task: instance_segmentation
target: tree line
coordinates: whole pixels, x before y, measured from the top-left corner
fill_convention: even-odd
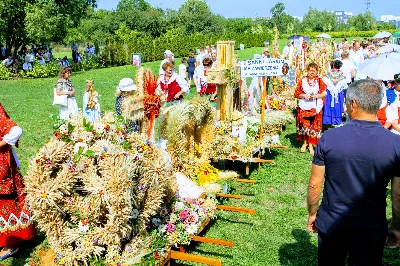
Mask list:
[[[326,10],[318,10],[311,7],[302,21],[287,14],[283,3],[279,2],[270,9],[272,15],[271,19],[263,18],[225,18],[212,12],[210,8],[204,0],[187,0],[178,10],[164,9],[152,6],[144,0],[121,0],[115,10],[96,9],[96,0],[0,0],[0,42],[5,43],[8,51],[17,51],[23,44],[37,43],[39,44],[85,42],[101,43],[115,38],[117,31],[122,28],[132,31],[139,38],[143,36],[154,38],[162,36],[171,30],[178,29],[185,34],[189,35],[198,33],[212,35],[212,34],[273,33],[273,28],[276,24],[281,34],[292,34],[312,32],[384,30],[395,28],[391,24],[377,22],[372,13],[368,12],[350,18],[347,23],[339,21],[334,13]]]

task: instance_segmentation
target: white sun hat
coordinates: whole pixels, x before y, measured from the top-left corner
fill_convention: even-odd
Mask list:
[[[171,56],[173,57],[174,55],[171,50],[167,50],[164,52],[164,56],[165,58]]]
[[[122,91],[133,91],[137,90],[137,87],[134,82],[131,78],[124,78],[120,80],[119,85],[117,88]]]

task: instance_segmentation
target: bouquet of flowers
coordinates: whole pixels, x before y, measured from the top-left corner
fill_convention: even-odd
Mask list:
[[[196,180],[200,186],[204,186],[210,184],[210,183],[214,183],[217,181],[218,175],[218,169],[217,169],[209,164],[210,163],[204,163],[201,167],[197,169],[195,173],[196,175]]]
[[[202,199],[204,198],[193,199],[183,199],[172,204],[171,208],[171,212],[167,217],[166,221],[157,229],[167,238],[170,244],[175,246],[180,245],[189,245],[191,240],[191,236],[199,233],[204,227],[206,225],[207,219],[212,219],[216,217],[216,207],[217,203],[215,198],[210,198]],[[160,212],[165,212],[165,209]]]

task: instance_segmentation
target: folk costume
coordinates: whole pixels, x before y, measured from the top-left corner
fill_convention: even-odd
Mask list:
[[[306,142],[313,145],[317,145],[320,138],[322,134],[322,111],[324,103],[322,99],[311,100],[301,99],[299,101],[299,106],[297,109],[296,122],[297,134],[296,139],[299,141],[308,141]],[[299,82],[297,88],[293,97],[298,98],[302,94],[315,95],[324,93],[326,90],[326,85],[321,78],[317,77],[311,82],[308,77],[303,77]]]
[[[185,78],[184,78],[176,73],[175,73],[169,78],[165,75],[161,75],[159,78],[158,83],[159,81],[159,86],[157,90],[161,90],[166,95],[167,99],[167,103],[170,104],[179,102],[184,99],[182,94],[178,99],[175,99],[176,94],[177,94],[182,91],[185,93],[189,93],[189,86]]]
[[[94,91],[93,90],[93,83],[89,83],[88,86],[89,86],[83,96],[83,106],[84,112],[83,112],[86,119],[90,122],[94,123],[100,116],[100,111],[99,96],[98,92]]]
[[[200,87],[199,95],[202,96],[209,96],[214,95],[217,90],[217,85],[213,83],[208,83],[207,80],[207,71],[205,70],[201,72],[200,72],[198,76],[198,83]],[[216,99],[216,97],[214,100],[215,103]]]
[[[16,154],[12,146],[18,146],[18,141],[22,134],[22,129],[14,122],[10,118],[0,103],[0,141],[5,141],[8,145],[0,147],[0,246],[11,246],[16,245],[21,242],[32,238],[36,235],[36,230],[33,222],[31,218],[31,214],[25,202],[25,198],[23,178],[19,170],[19,162]]]
[[[396,91],[392,88],[385,91],[383,96],[382,101],[380,108],[377,113],[377,119],[383,126],[388,122],[390,123],[398,117],[398,109],[395,103],[397,98]]]
[[[344,93],[348,86],[346,79],[342,72],[339,70],[335,69],[328,72],[327,76],[323,80],[327,87],[326,91],[327,93],[323,110],[323,117],[322,122],[326,125],[341,125],[342,121],[344,105]]]
[[[74,114],[79,112],[79,110],[76,100],[74,96],[67,98],[67,106],[64,106],[60,105],[60,113],[59,115],[61,119],[65,119],[65,120],[69,119],[70,115]],[[67,79],[62,78],[58,80],[56,90],[58,92],[65,92],[72,91],[73,87],[71,81]]]

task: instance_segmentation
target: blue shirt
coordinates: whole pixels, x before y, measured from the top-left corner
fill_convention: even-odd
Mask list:
[[[341,230],[356,229],[378,229],[387,230],[386,213],[386,193],[388,184],[394,176],[400,176],[400,136],[394,134],[385,128],[378,122],[372,122],[357,120],[353,120],[339,128],[331,129],[324,133],[317,146],[312,164],[325,166],[325,180],[322,201],[317,214],[316,226],[323,234],[330,235]]]

